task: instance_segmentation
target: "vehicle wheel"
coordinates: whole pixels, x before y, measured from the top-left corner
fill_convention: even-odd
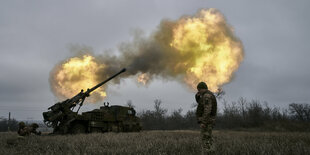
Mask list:
[[[77,134],[86,133],[86,129],[84,125],[80,124],[76,124],[72,127],[71,132],[73,134]]]
[[[91,128],[91,133],[102,133],[102,132],[101,128]]]

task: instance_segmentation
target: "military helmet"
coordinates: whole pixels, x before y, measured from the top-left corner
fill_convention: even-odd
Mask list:
[[[208,89],[207,84],[205,82],[201,82],[197,85],[197,89]]]
[[[19,122],[19,127],[25,127],[26,126],[24,122]]]

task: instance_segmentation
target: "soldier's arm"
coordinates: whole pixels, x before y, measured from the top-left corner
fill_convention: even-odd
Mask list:
[[[36,128],[31,127],[31,133],[33,133],[37,135],[41,135],[41,132],[39,131],[40,132],[36,131]]]
[[[195,96],[196,102],[197,102],[196,117],[198,124],[202,123],[201,122],[201,120],[203,112],[204,107],[203,104],[199,103],[200,101],[200,95],[198,92]]]
[[[24,128],[23,131],[26,136],[30,135],[31,133],[31,127],[28,127],[28,126]]]
[[[41,135],[41,131],[37,131],[37,129],[34,129],[33,133],[37,135]]]
[[[198,104],[199,103],[200,97],[199,91],[197,94],[196,92],[195,99]]]
[[[26,136],[27,134],[24,128],[23,129],[19,129],[18,132],[19,135],[22,136]]]
[[[202,119],[203,112],[204,106],[200,103],[198,103],[196,112],[196,116],[198,124],[200,124]]]
[[[212,99],[212,108],[211,115],[214,119],[216,117],[217,113],[217,101],[215,96],[213,94]]]
[[[203,97],[204,112],[202,116],[202,122],[203,124],[207,124],[209,119],[210,119],[211,115],[212,105],[212,97],[211,95],[206,93]]]

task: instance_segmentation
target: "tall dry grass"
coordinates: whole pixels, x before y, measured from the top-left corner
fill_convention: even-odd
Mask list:
[[[41,136],[32,136],[24,138],[18,138],[17,133],[0,133],[0,154],[74,154],[200,154],[201,144],[200,136],[198,131],[144,131],[139,133],[115,133],[71,135],[61,136],[62,135],[52,136],[45,135]],[[310,133],[294,132],[283,132],[279,133],[273,132],[261,132],[215,131],[214,135],[216,150],[216,154],[222,155],[229,154],[299,154],[301,155],[310,154]]]

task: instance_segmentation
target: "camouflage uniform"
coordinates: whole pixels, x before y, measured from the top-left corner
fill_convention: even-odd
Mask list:
[[[212,147],[213,141],[212,134],[212,130],[215,123],[215,120],[217,108],[217,103],[216,99],[214,95],[211,91],[208,90],[207,85],[203,82],[202,82],[198,84],[197,88],[199,91],[196,95],[196,100],[198,104],[197,108],[196,113],[197,120],[199,124],[202,124],[206,127],[201,127],[201,132],[203,146],[202,144],[203,153],[204,152],[208,153],[214,151],[214,147]]]
[[[18,134],[21,136],[28,136],[32,133],[37,134],[35,135],[39,135],[41,134],[40,130],[39,132],[35,130],[39,127],[38,124],[34,123],[29,126],[26,126],[24,122],[20,122],[19,125]]]

